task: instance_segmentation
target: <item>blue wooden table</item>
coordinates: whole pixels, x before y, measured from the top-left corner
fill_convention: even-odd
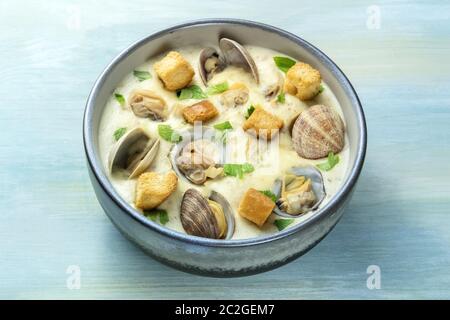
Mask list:
[[[0,176],[0,298],[271,298],[450,298],[450,4],[437,1],[261,1],[175,1],[60,1],[2,0],[0,4],[0,94],[1,101]],[[352,201],[342,220],[328,237],[314,249],[298,260],[274,271],[241,279],[213,279],[190,275],[171,269],[151,259],[122,237],[107,219],[96,199],[88,179],[82,144],[81,124],[85,101],[93,82],[109,61],[129,44],[151,33],[180,22],[206,17],[229,17],[249,19],[271,24],[300,35],[327,53],[349,76],[361,98],[368,121],[369,144],[365,166]],[[366,283],[373,270],[381,277],[380,290]]]

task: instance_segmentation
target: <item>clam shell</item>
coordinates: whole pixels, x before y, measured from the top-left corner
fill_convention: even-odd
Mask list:
[[[316,159],[326,157],[331,152],[338,153],[344,148],[344,123],[338,114],[329,107],[324,105],[315,105],[310,107],[299,115],[294,124],[292,130],[292,135],[293,147],[300,157],[311,159]]]
[[[218,72],[222,70],[225,66],[224,62],[217,51],[217,50],[211,47],[208,47],[201,50],[199,57],[199,64],[198,66],[199,74],[204,84],[205,84],[206,86],[208,81],[211,76],[210,76],[205,68],[205,64],[207,60],[208,59],[213,56],[215,56],[219,59],[219,63],[218,68],[213,72]]]
[[[203,237],[214,239],[218,239],[220,232],[217,221],[208,203],[207,198],[202,195],[198,190],[190,188],[186,191],[181,202],[180,215],[181,222],[184,229],[188,234]],[[226,222],[227,222],[227,230],[225,239],[231,239],[234,232],[235,225],[233,212],[227,200],[223,196],[218,193],[213,191],[210,196],[209,199],[219,203],[222,207]]]
[[[259,83],[259,75],[257,67],[253,59],[249,53],[242,45],[235,41],[228,38],[221,38],[219,41],[219,46],[224,56],[227,63],[228,64],[243,68],[245,70],[251,73],[257,83]]]
[[[325,198],[326,197],[326,193],[322,174],[318,169],[313,166],[305,166],[301,167],[292,167],[287,173],[293,174],[297,176],[304,176],[311,179],[312,185],[312,189],[314,193],[317,198],[317,202],[306,212],[302,214],[296,215],[289,214],[280,209],[278,205],[274,207],[274,213],[280,216],[284,217],[293,218],[297,218],[303,215],[308,212],[316,210],[320,205]],[[279,198],[281,194],[283,181],[277,178],[271,191]]]
[[[159,148],[160,140],[151,138],[142,128],[137,127],[124,134],[114,146],[109,155],[109,170],[111,173],[117,168],[124,169],[128,174],[130,179],[135,178],[147,169],[155,158]],[[130,151],[131,147],[137,149],[135,154],[137,158],[130,164],[129,161]]]

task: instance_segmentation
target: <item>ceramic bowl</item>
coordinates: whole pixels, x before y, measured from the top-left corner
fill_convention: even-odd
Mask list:
[[[99,77],[91,91],[86,106],[83,127],[84,144],[90,177],[99,202],[110,219],[123,234],[157,260],[181,270],[204,275],[225,277],[247,275],[273,269],[297,258],[312,248],[327,235],[340,219],[351,196],[363,165],[366,147],[366,128],[364,114],[356,93],[348,79],[332,60],[317,48],[294,34],[269,25],[244,20],[222,19],[211,19],[191,22],[175,26],[153,34],[133,44],[120,53],[105,69]],[[330,201],[307,219],[278,233],[260,237],[241,240],[216,240],[196,237],[174,231],[153,222],[142,215],[121,198],[109,181],[99,155],[98,134],[100,118],[106,102],[118,83],[132,70],[153,56],[171,48],[202,43],[217,43],[218,39],[224,36],[234,39],[243,44],[260,46],[276,50],[311,64],[320,71],[324,80],[334,92],[343,109],[349,141],[350,155],[350,164],[341,188]]]

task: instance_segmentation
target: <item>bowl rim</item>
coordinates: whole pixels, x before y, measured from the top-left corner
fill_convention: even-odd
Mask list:
[[[249,20],[224,18],[194,20],[169,27],[136,41],[122,51],[109,63],[96,80],[91,90],[86,103],[83,119],[83,142],[88,164],[99,185],[112,201],[125,213],[143,226],[170,238],[195,245],[210,247],[243,247],[259,245],[288,237],[325,218],[334,212],[348,197],[357,181],[363,166],[367,144],[367,130],[364,112],[357,94],[349,80],[339,67],[323,52],[308,42],[294,34],[274,26]],[[120,197],[106,176],[103,172],[101,161],[97,161],[93,140],[95,133],[93,129],[93,115],[96,99],[101,88],[109,75],[121,61],[134,51],[146,43],[169,33],[182,29],[207,25],[229,25],[229,24],[262,29],[263,31],[275,33],[290,40],[303,48],[318,59],[338,79],[356,112],[356,119],[359,130],[359,143],[356,149],[356,161],[347,178],[339,190],[325,206],[321,208],[314,214],[294,226],[272,234],[245,239],[223,240],[204,238],[185,234],[163,226],[146,218]]]

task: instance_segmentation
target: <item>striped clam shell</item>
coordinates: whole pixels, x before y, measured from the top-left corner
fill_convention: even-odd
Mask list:
[[[338,114],[329,107],[324,105],[315,105],[310,107],[299,115],[294,124],[292,130],[292,135],[293,147],[300,157],[311,159],[317,159],[325,157],[331,152],[336,153],[340,152],[344,146],[344,123]]]

